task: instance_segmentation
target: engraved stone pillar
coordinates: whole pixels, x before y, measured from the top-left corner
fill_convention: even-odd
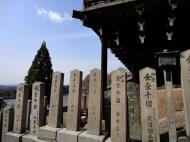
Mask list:
[[[56,128],[60,126],[60,114],[62,114],[63,100],[63,82],[64,74],[60,72],[56,72],[53,74],[52,85],[51,93],[50,106],[49,115],[48,126],[51,127]]]
[[[37,140],[37,138],[39,131],[39,127],[43,126],[44,124],[44,100],[45,88],[45,84],[41,82],[34,82],[32,86],[32,102],[31,111],[30,128],[30,134],[23,136],[22,141],[25,142],[32,142]]]
[[[101,71],[97,69],[93,69],[95,70],[91,70],[90,74],[89,91],[89,98],[88,107],[89,105],[88,112],[88,133],[90,134],[99,135],[101,133],[101,129],[102,113],[102,106],[101,85]]]
[[[30,100],[28,100],[27,108],[27,112],[26,123],[26,129],[29,130],[30,128],[30,121],[31,109],[32,101]]]
[[[35,135],[36,136],[38,135],[38,131],[39,127],[43,126],[44,124],[44,100],[45,88],[45,84],[41,82],[36,82],[33,84],[32,91],[32,104],[31,115],[31,119],[30,123],[31,127],[30,126],[31,135]]]
[[[126,142],[128,141],[127,136],[128,138],[127,125],[127,75],[125,71],[121,69],[117,69],[112,75],[111,90],[111,141],[114,142]]]
[[[68,100],[68,110],[67,121],[66,128],[69,130],[75,131],[79,131],[80,129],[80,121],[81,105],[81,95],[82,79],[82,72],[78,70],[74,70],[71,72],[70,79],[69,93]]]
[[[156,75],[156,71],[153,69],[147,67],[141,70],[140,71],[140,91],[141,109],[141,115],[142,133],[142,142],[149,142],[147,141],[156,142],[160,142],[159,129],[158,110],[157,94]]]
[[[184,104],[185,118],[186,134],[189,138],[190,136],[190,101],[189,103],[190,99],[190,49],[188,50],[187,50],[181,53],[181,59],[180,57],[181,67],[181,85],[183,92],[183,100]]]
[[[128,112],[129,118],[128,116],[129,120],[129,138],[132,140],[139,140],[139,142],[142,138],[142,134],[141,119],[140,102],[140,96],[139,85],[135,83],[131,82],[128,82],[127,84],[127,88],[128,104]]]
[[[90,71],[89,89],[89,94],[88,111],[88,126],[87,131],[86,131],[79,135],[79,142],[102,142],[105,140],[106,136],[106,134],[103,135],[101,130],[102,122],[102,94],[101,90],[102,92],[101,86],[102,88],[101,81],[101,70],[97,69],[94,69]]]
[[[16,100],[15,109],[14,119],[13,132],[11,132],[5,133],[5,137],[4,142],[20,142],[22,140],[22,136],[26,135],[25,131],[26,127],[26,123],[27,107],[27,101],[29,93],[29,88],[30,86],[22,83],[17,86]]]
[[[20,134],[25,132],[26,122],[27,106],[26,108],[27,104],[27,101],[29,93],[29,85],[25,84],[20,84],[17,86],[16,101],[15,108],[14,123],[13,132],[18,133]]]
[[[57,131],[61,129],[59,128],[63,117],[62,113],[63,103],[63,86],[64,74],[60,72],[55,72],[53,73],[52,84],[51,90],[50,107],[49,114],[48,125],[41,127],[40,126],[38,138],[42,140],[51,141],[55,141],[56,139]]]
[[[78,70],[72,70],[70,76],[70,84],[69,88],[68,105],[67,118],[66,125],[66,129],[61,129],[63,130],[58,131],[57,137],[57,141],[60,142],[78,142],[78,137],[81,132],[80,129],[80,120],[81,114],[80,116],[81,110],[81,103],[82,79],[82,72]]]
[[[13,107],[5,107],[3,110],[3,119],[2,134],[2,142],[6,141],[4,140],[5,136],[5,132],[6,133],[13,130],[13,126],[14,116],[14,111]]]

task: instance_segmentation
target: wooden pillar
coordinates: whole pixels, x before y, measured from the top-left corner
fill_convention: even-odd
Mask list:
[[[103,110],[103,119],[107,120],[106,121],[106,128],[109,133],[110,131],[110,123],[109,116],[106,115],[105,104],[104,95],[104,91],[106,91],[107,87],[107,43],[105,35],[105,34],[104,32],[101,36],[101,47],[102,45],[101,52],[101,78],[102,92],[101,90],[102,94],[102,98],[103,104],[102,102]]]

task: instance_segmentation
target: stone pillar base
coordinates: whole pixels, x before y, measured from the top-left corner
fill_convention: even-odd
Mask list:
[[[107,138],[105,142],[111,142],[111,137],[110,137],[108,138]]]
[[[30,134],[28,134],[22,137],[22,142],[45,142],[47,141],[43,141],[36,138],[38,137]]]
[[[107,134],[101,135],[96,135],[88,134],[88,132],[86,131],[82,133],[81,133],[78,138],[78,142],[105,142],[106,138],[107,138]]]
[[[190,142],[190,138],[184,136],[182,137],[178,137],[178,142]]]
[[[22,142],[22,137],[28,133],[20,134],[15,133],[11,132],[7,132],[9,133],[5,133],[4,138],[4,142]]]
[[[56,128],[50,127],[46,125],[47,126],[40,127],[38,133],[38,139],[43,140],[50,142],[56,142],[57,136],[57,132],[62,128]]]
[[[78,142],[78,136],[84,131],[73,131],[65,129],[61,129],[61,130],[57,132],[57,142]]]

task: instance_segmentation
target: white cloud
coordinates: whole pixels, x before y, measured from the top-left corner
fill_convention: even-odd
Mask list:
[[[36,5],[34,5],[38,14],[39,15],[45,18],[47,18],[51,21],[57,24],[61,24],[66,21],[71,21],[72,19],[72,17],[67,13],[60,14],[59,12],[45,9],[46,8],[40,8]]]

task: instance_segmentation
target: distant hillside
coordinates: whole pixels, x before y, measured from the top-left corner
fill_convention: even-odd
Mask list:
[[[0,89],[16,89],[16,85],[0,85]]]
[[[7,85],[0,85],[0,97],[3,98],[15,98],[16,96],[16,86],[10,85],[11,86]]]

